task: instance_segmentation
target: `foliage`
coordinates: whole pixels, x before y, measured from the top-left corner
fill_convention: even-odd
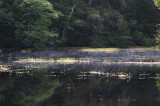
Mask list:
[[[157,25],[157,29],[158,27],[155,39],[158,46],[160,46],[160,19],[158,24]],[[154,0],[155,5],[160,9],[160,0]]]
[[[106,0],[45,0],[0,0],[0,30],[1,34],[0,39],[0,47],[24,47],[22,48],[31,47],[44,47],[69,46],[73,47],[78,46],[104,47],[118,47],[141,46],[151,46],[155,45],[154,40],[158,43],[159,36],[157,32],[159,32],[157,25],[159,24],[160,14],[159,10],[160,6],[160,1],[158,0]],[[75,5],[74,11],[72,10],[74,5]],[[72,12],[74,14],[69,14]],[[64,34],[65,31],[65,36],[63,36]],[[74,4],[77,3],[77,5]]]
[[[160,0],[153,0],[155,4],[159,9],[160,7]]]
[[[54,28],[50,26],[52,21],[53,20],[57,20],[60,14],[61,13],[55,10],[54,11],[52,4],[45,0],[22,0],[13,0],[12,2],[10,1],[3,1],[3,3],[1,3],[2,13],[3,13],[1,18],[2,22],[3,33],[7,33],[3,36],[12,39],[12,38],[16,39],[12,41],[12,43],[17,42],[19,42],[24,45],[22,46],[33,47],[39,47],[49,45],[53,45],[55,41],[55,37],[59,36],[58,35],[58,34]],[[5,26],[8,28],[4,28],[3,26]],[[6,15],[7,18],[3,17]],[[10,30],[9,32],[7,31]]]

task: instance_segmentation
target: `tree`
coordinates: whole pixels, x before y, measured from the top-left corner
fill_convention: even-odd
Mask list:
[[[151,0],[0,0],[0,30],[1,34],[0,39],[0,47],[37,47],[74,46],[80,46],[103,47],[118,47],[141,46],[151,46],[155,45],[155,33],[157,44],[159,41],[159,32],[158,28],[160,13],[158,9],[160,7],[159,0],[154,0],[154,2]]]
[[[49,2],[45,0],[18,0],[8,1],[4,0],[1,2],[1,6],[2,10],[1,11],[3,16],[0,18],[2,21],[2,26],[0,27],[6,26],[6,28],[3,28],[4,34],[4,40],[6,37],[6,39],[10,38],[13,44],[14,41],[19,42],[25,47],[41,47],[49,45],[54,45],[56,37],[58,37],[57,29],[52,26],[51,27],[52,20],[57,20],[61,14],[59,11],[54,10],[52,4]],[[7,18],[6,20],[5,16],[6,14]],[[16,40],[12,40],[13,37]],[[8,34],[8,30],[10,31]],[[4,23],[7,22],[8,24]],[[7,38],[6,36],[7,34]]]
[[[158,24],[157,25],[158,30],[157,28],[156,38],[155,39],[158,46],[160,46],[160,19]],[[155,6],[157,6],[160,10],[160,0],[154,0]]]
[[[151,46],[155,44],[154,41],[154,35],[156,32],[156,25],[158,21],[159,17],[159,15],[157,9],[154,5],[154,3],[150,0],[129,0],[125,2],[127,2],[127,6],[123,8],[124,9],[120,12],[123,12],[125,17],[129,23],[128,26],[129,24],[128,28],[130,31],[133,39],[134,45],[139,46]]]
[[[160,0],[153,0],[155,4],[155,6],[157,6],[160,10]]]

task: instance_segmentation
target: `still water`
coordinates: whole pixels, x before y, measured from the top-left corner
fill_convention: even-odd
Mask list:
[[[0,57],[0,106],[160,106],[160,50],[154,49],[76,49],[64,50],[55,50],[33,51],[27,50],[11,52],[3,52]]]

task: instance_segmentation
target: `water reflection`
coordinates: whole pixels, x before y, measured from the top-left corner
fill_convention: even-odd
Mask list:
[[[19,105],[26,106],[37,106],[41,104],[42,104],[54,94],[56,88],[60,87],[63,84],[57,79],[53,79],[49,77],[45,77],[43,76],[47,73],[43,72],[35,72],[31,75],[32,74],[18,73],[1,73],[0,76],[0,105],[5,106],[15,106]]]
[[[85,49],[79,50],[65,50],[51,51],[33,52],[29,51],[15,52],[3,52],[3,56],[0,65],[0,105],[5,106],[72,106],[160,106],[160,62],[159,64],[160,56],[160,50],[154,50],[146,49],[142,50],[134,49],[97,49],[97,51]]]
[[[50,105],[65,106],[120,106],[143,106],[141,105],[150,106],[156,106],[160,105],[160,80],[159,68],[154,67],[150,68],[148,67],[144,68],[140,67],[135,67],[135,70],[133,67],[128,71],[118,71],[120,72],[114,71],[95,71],[91,70],[87,72],[86,70],[81,71],[77,68],[73,73],[73,70],[56,70],[51,68],[47,69],[40,70],[40,69],[30,71],[30,72],[25,71],[21,72],[8,72],[10,73],[2,72],[0,74],[0,104],[3,106],[11,106],[22,105],[27,106],[31,105],[38,106]]]

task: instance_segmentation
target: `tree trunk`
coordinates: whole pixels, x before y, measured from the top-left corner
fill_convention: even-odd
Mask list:
[[[65,25],[63,31],[63,38],[67,32],[66,27],[67,27],[67,23],[68,23],[73,13],[76,6],[78,2],[78,0],[73,6],[71,12]]]

